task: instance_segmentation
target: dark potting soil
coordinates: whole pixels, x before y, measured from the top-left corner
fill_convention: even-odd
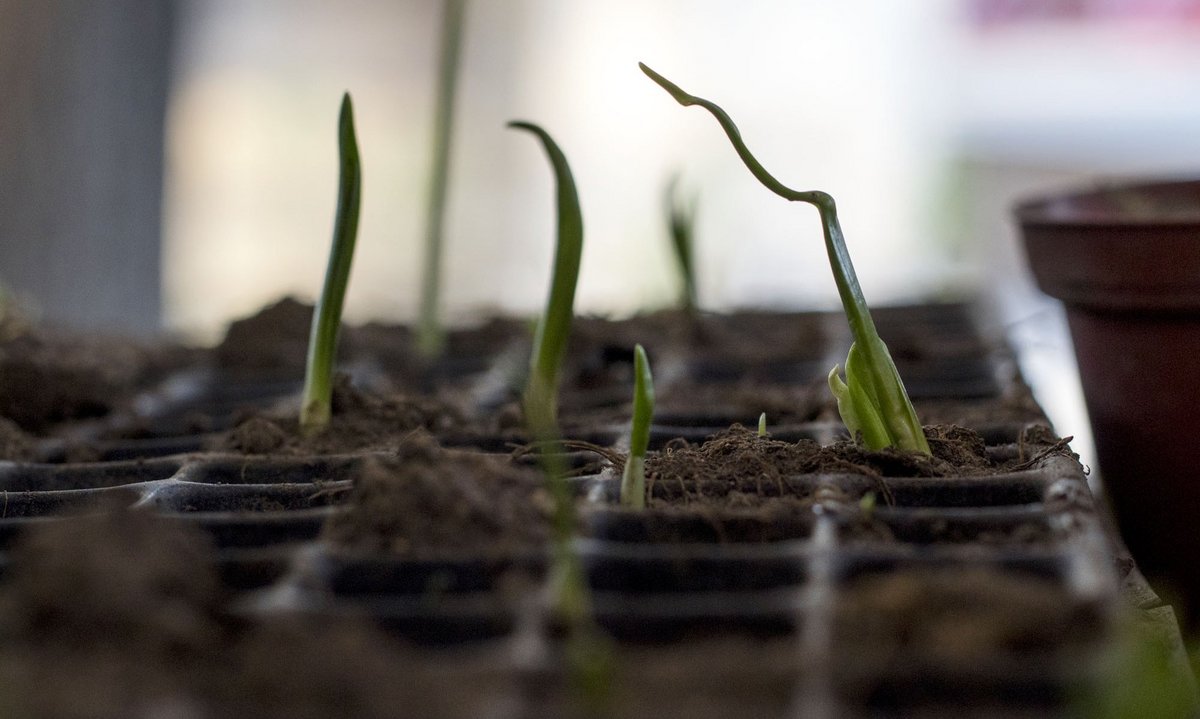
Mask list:
[[[920,655],[923,664],[952,668],[1007,659],[1045,662],[1047,657],[1030,654],[1050,648],[1061,650],[1086,646],[1101,618],[1078,604],[1059,582],[1036,575],[978,567],[904,569],[850,578],[834,613],[833,640],[834,652],[853,664],[902,663]]]
[[[302,377],[304,373],[313,307],[292,297],[286,297],[264,307],[255,314],[231,322],[222,341],[213,351],[217,366],[234,371],[266,371]]]
[[[660,453],[646,457],[647,485],[698,482],[707,484],[724,483],[734,488],[750,486],[780,486],[788,476],[804,474],[857,474],[875,477],[925,477],[974,476],[1009,471],[1020,464],[1015,460],[996,461],[988,453],[983,439],[971,429],[952,425],[933,425],[925,427],[932,455],[889,449],[873,451],[847,439],[824,446],[806,439],[793,443],[758,437],[757,432],[735,425],[697,446],[682,442],[670,444]]]
[[[418,557],[431,557],[470,553],[487,556],[510,555],[540,551],[549,537],[553,503],[543,484],[541,471],[514,464],[508,457],[441,448],[429,434],[420,431],[404,436],[394,457],[371,461],[358,478],[344,509],[332,516],[325,526],[325,538],[339,547],[364,552],[377,552]]]
[[[93,336],[39,327],[23,326],[0,340],[0,415],[13,421],[25,431],[39,435],[49,434],[60,423],[102,417],[129,406],[136,392],[195,360],[197,351],[169,343],[142,343],[122,338]]]
[[[600,713],[587,713],[565,691],[551,699],[538,716],[551,716],[566,719],[659,719],[665,717],[696,719],[727,719],[733,717],[785,717],[792,704],[801,669],[796,637],[760,638],[730,634],[684,640],[666,645],[621,644],[615,647],[611,688]]]
[[[0,459],[19,462],[26,461],[33,461],[37,456],[35,438],[23,430],[14,422],[0,416]]]
[[[210,541],[203,531],[140,511],[118,510],[42,524],[30,529],[16,544],[0,595],[0,705],[3,715],[73,719],[122,719],[133,716],[243,716],[316,719],[331,716],[377,719],[396,716],[475,717],[484,708],[477,704],[501,670],[492,665],[450,661],[399,645],[370,626],[351,619],[310,620],[282,614],[249,620],[228,615]]]
[[[383,396],[356,390],[345,375],[337,375],[331,403],[332,418],[328,427],[311,437],[301,434],[297,414],[265,413],[249,414],[231,430],[218,436],[211,445],[213,449],[255,454],[288,455],[313,454],[336,454],[368,450],[393,450],[404,435],[414,430],[422,429],[437,433],[463,428],[465,423],[462,413],[455,407],[438,399],[400,395]]]

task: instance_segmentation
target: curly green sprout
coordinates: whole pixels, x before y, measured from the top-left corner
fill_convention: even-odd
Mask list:
[[[339,190],[332,245],[322,292],[313,316],[306,366],[306,372],[300,416],[300,428],[305,435],[315,434],[328,425],[331,416],[332,380],[341,317],[356,241],[361,201],[361,166],[354,126],[353,111],[350,95],[345,93],[342,100],[338,128],[340,167]]]
[[[694,314],[698,309],[694,261],[695,219],[697,210],[697,202],[695,196],[687,201],[681,200],[678,189],[679,179],[677,174],[669,181],[664,195],[670,239],[682,281],[680,304],[686,312]]]
[[[758,438],[765,438],[768,436],[767,425],[767,416],[765,412],[762,412],[758,420],[757,432]]]
[[[449,173],[451,141],[457,81],[467,0],[446,0],[442,22],[432,149],[432,164],[430,169],[426,223],[424,264],[420,298],[417,343],[418,349],[427,357],[436,357],[442,352],[445,340],[444,329],[440,320],[439,307],[443,249],[443,230]]]
[[[826,249],[835,281],[854,340],[846,362],[846,381],[839,377],[840,368],[835,366],[829,377],[829,385],[837,400],[839,411],[848,429],[872,449],[890,447],[930,454],[929,445],[888,350],[875,328],[848,252],[837,215],[835,202],[831,196],[821,191],[797,191],[783,185],[762,166],[746,146],[736,125],[724,110],[710,101],[690,94],[640,62],[641,70],[683,106],[699,105],[712,114],[721,126],[740,158],[756,179],[771,191],[787,200],[809,203],[818,209],[823,226]]]
[[[655,400],[652,374],[644,348],[638,343],[634,351],[634,368],[635,380],[629,454],[623,470],[620,497],[621,504],[638,509],[645,508],[646,499],[645,457],[648,447]]]

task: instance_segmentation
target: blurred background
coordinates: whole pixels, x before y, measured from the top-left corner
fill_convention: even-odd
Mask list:
[[[762,161],[787,184],[832,192],[868,299],[877,304],[982,293],[994,310],[994,327],[1021,346],[1027,371],[1060,427],[1081,427],[1083,414],[1060,315],[1031,285],[1008,213],[1015,198],[1117,176],[1189,174],[1200,165],[1200,0],[759,0],[473,0],[467,9],[446,221],[444,310],[460,321],[491,311],[533,313],[542,299],[553,249],[552,181],[543,154],[530,137],[503,129],[513,117],[539,122],[556,137],[571,161],[581,194],[588,236],[577,302],[580,311],[620,315],[670,304],[678,291],[664,229],[662,192],[672,173],[698,198],[699,301],[711,310],[750,305],[833,308],[837,304],[814,211],[778,200],[751,180],[709,115],[680,107],[638,72],[638,60],[727,108]],[[0,280],[5,290],[57,323],[146,335],[165,330],[201,343],[218,339],[224,323],[286,293],[312,299],[323,276],[336,196],[336,113],[342,91],[354,94],[364,166],[364,199],[359,245],[347,305],[348,319],[412,320],[417,308],[442,0],[106,0],[0,0]]]

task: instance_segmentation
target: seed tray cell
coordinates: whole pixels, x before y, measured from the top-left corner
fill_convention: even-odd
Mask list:
[[[112,507],[131,506],[141,498],[142,494],[138,490],[122,487],[113,487],[104,489],[88,490],[70,490],[39,492],[31,491],[0,491],[0,525],[7,521],[20,519],[50,517],[61,515],[68,515],[82,511],[95,510],[99,504]]]
[[[840,536],[845,541],[864,543],[883,541],[917,545],[978,544],[981,549],[1013,545],[1051,545],[1059,539],[1052,522],[1038,506],[1026,506],[1011,508],[932,509],[880,508],[871,512],[869,517],[860,516],[842,524]]]
[[[581,540],[577,545],[590,586],[596,591],[622,592],[633,595],[690,592],[754,592],[800,586],[807,580],[807,553],[805,543],[761,545],[727,545],[717,548],[684,544],[662,547],[589,540]]]
[[[1028,472],[980,477],[944,478],[888,478],[886,484],[897,507],[921,508],[952,508],[1035,505],[1042,503],[1052,479],[1039,472]]]
[[[333,506],[345,498],[352,485],[351,480],[339,480],[334,482],[262,484],[199,484],[186,481],[167,483],[155,489],[146,499],[157,511],[188,513],[255,513],[258,517],[269,512],[284,512]]]
[[[544,574],[547,561],[543,553],[535,553],[519,556],[476,557],[436,559],[393,559],[376,555],[354,555],[338,552],[324,552],[318,560],[323,583],[335,596],[352,598],[375,595],[439,595],[447,593],[483,592],[501,588],[504,581],[511,575],[536,578]]]
[[[318,537],[333,508],[320,508],[290,511],[273,511],[260,514],[249,512],[219,512],[169,513],[162,516],[191,524],[209,533],[218,548],[237,547],[258,547],[274,544],[307,542]]]
[[[674,545],[692,543],[721,544],[783,542],[808,537],[812,528],[812,515],[798,508],[767,513],[755,509],[742,512],[725,511],[719,515],[700,509],[690,512],[686,507],[665,509],[650,509],[638,512],[616,507],[601,507],[587,510],[584,517],[585,529],[587,536],[612,542]]]
[[[308,458],[287,458],[247,456],[210,456],[189,464],[177,479],[191,483],[222,485],[315,484],[342,482],[352,479],[369,455],[336,455]]]
[[[662,644],[717,635],[735,634],[760,638],[773,638],[796,634],[800,619],[796,609],[801,597],[796,591],[787,589],[758,592],[690,592],[632,595],[625,592],[592,592],[592,609],[598,625],[618,641]]]
[[[649,449],[653,451],[661,450],[669,443],[684,440],[693,444],[701,444],[710,437],[726,430],[733,424],[741,424],[747,427],[755,427],[758,420],[757,416],[745,421],[733,421],[715,424],[699,424],[689,425],[660,423],[652,424],[650,430]],[[774,426],[770,428],[770,438],[782,441],[795,442],[805,439],[816,441],[832,436],[833,432],[831,428],[819,423],[800,425]],[[704,417],[705,422],[718,418]],[[616,434],[623,441],[627,441],[624,436]]]
[[[168,479],[175,475],[183,464],[183,460],[178,458],[130,461],[88,463],[58,466],[41,464],[0,463],[0,491],[17,492],[40,492],[64,490],[82,490],[122,486]]]

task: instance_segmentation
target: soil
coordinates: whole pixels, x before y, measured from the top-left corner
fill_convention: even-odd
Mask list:
[[[1099,619],[1074,603],[1068,592],[1054,580],[1031,574],[978,567],[935,569],[899,569],[883,574],[870,574],[850,580],[835,613],[833,641],[836,651],[852,663],[900,663],[919,655],[923,662],[952,668],[1010,658],[1036,660],[1029,653],[1043,651],[1047,647],[1077,647],[1089,640]]]
[[[852,497],[833,483],[795,482],[796,476],[855,474],[877,479],[876,497],[882,505],[892,502],[887,478],[983,476],[1016,470],[1031,463],[1027,455],[999,461],[989,453],[981,437],[970,429],[954,426],[926,426],[932,457],[895,450],[871,451],[846,440],[823,447],[810,439],[791,443],[760,436],[740,425],[735,425],[697,446],[677,439],[646,459],[647,509],[640,512],[613,507],[586,514],[591,534],[621,541],[674,542],[768,542],[807,537],[814,504],[834,501],[847,511],[841,534],[850,541],[895,541],[890,528],[857,508],[858,496]],[[1067,451],[1047,429],[1036,429],[1028,434],[1029,442],[1044,452]],[[993,541],[1011,543],[1028,535],[1030,541],[1044,541],[1046,533],[1033,526],[996,534]]]
[[[94,336],[46,328],[24,326],[0,340],[0,415],[14,422],[24,431],[38,435],[47,435],[64,422],[102,417],[129,406],[137,391],[196,360],[197,351],[169,343],[143,343],[123,338]]]
[[[607,719],[658,719],[662,717],[685,717],[689,719],[717,719],[733,717],[780,717],[788,715],[800,669],[796,637],[765,639],[732,634],[690,639],[666,646],[619,646],[614,657],[614,676],[603,716]],[[557,704],[542,715],[594,719],[595,715],[582,714],[572,706],[566,696],[560,696]]]
[[[1021,463],[1016,460],[995,461],[988,453],[983,439],[971,429],[950,425],[932,425],[925,428],[932,455],[889,449],[872,451],[846,439],[823,447],[810,439],[792,443],[758,437],[757,432],[735,425],[697,446],[682,442],[671,443],[660,453],[646,458],[646,477],[653,498],[655,485],[699,483],[708,486],[724,484],[732,488],[783,486],[787,477],[802,474],[860,474],[873,477],[924,477],[975,476],[1010,471]]]
[[[24,431],[14,422],[0,416],[0,459],[19,462],[35,460],[37,456],[36,447],[36,439]]]
[[[357,479],[344,511],[333,515],[325,526],[325,538],[337,546],[354,551],[376,552],[415,557],[442,557],[450,555],[503,556],[541,551],[549,536],[553,503],[543,484],[541,471],[516,465],[507,457],[441,448],[429,434],[418,431],[405,436],[394,457],[373,461]]]
[[[289,296],[263,308],[253,315],[231,322],[222,341],[213,352],[218,367],[233,371],[260,372],[267,371],[283,375],[303,377],[313,311],[313,307]]]
[[[212,443],[213,449],[251,454],[288,455],[337,454],[370,450],[393,451],[404,435],[416,429],[422,429],[437,433],[466,428],[466,421],[456,407],[436,399],[401,395],[383,396],[362,392],[353,387],[346,375],[339,374],[335,379],[331,406],[332,418],[328,427],[313,436],[304,436],[300,431],[297,413],[249,413],[237,423],[233,429],[218,436]]]
[[[505,678],[495,665],[452,656],[449,660],[393,642],[371,626],[352,619],[306,620],[284,614],[250,620],[228,616],[211,543],[200,530],[144,512],[119,510],[38,525],[17,542],[0,599],[0,715],[60,719],[120,719],[133,716],[243,716],[315,719],[331,716],[377,719],[396,716],[398,706],[413,717],[478,717],[491,685]]]

